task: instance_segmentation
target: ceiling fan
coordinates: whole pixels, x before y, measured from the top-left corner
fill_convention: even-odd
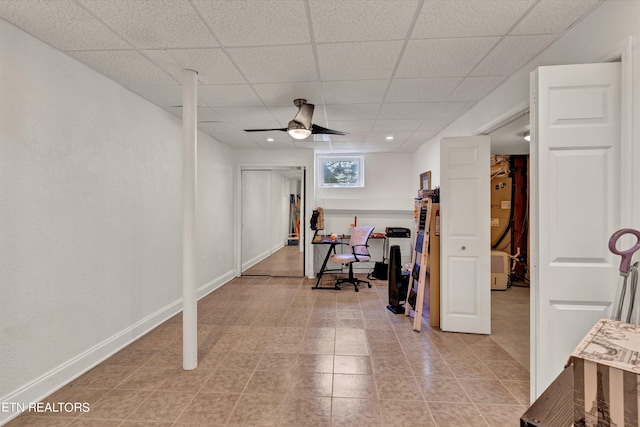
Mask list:
[[[347,135],[349,133],[325,128],[311,123],[311,121],[314,109],[314,104],[309,104],[306,99],[295,99],[294,104],[300,109],[294,118],[294,119],[289,122],[287,128],[259,129],[245,129],[246,132],[279,131],[287,132],[292,137],[296,139],[304,139],[313,134]]]

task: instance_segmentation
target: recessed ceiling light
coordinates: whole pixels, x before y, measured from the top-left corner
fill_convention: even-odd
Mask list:
[[[395,138],[392,136],[386,136],[386,140],[392,140]]]
[[[274,142],[274,139],[272,138],[267,138],[267,141],[270,142]]]
[[[526,131],[523,136],[526,141],[530,141],[531,140],[530,133],[529,131]]]

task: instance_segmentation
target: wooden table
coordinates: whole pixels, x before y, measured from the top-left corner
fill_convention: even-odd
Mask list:
[[[568,366],[529,408],[521,417],[520,422],[520,427],[559,427],[566,426],[568,427],[573,425],[573,366]]]

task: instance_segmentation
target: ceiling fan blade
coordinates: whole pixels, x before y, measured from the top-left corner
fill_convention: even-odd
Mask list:
[[[281,131],[286,132],[287,130],[287,128],[274,128],[270,129],[246,129],[243,131],[248,132],[256,132],[273,131]]]
[[[311,129],[312,123],[311,124],[314,108],[314,104],[306,104],[306,103],[299,106],[299,110],[295,117],[294,117],[293,121],[298,123],[302,125],[306,129]]]
[[[325,128],[317,125],[313,124],[311,130],[312,130],[312,134],[323,134],[342,135],[347,135],[350,133]]]

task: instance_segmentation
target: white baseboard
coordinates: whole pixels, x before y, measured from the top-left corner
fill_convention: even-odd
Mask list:
[[[167,320],[182,311],[182,297],[180,299],[162,308],[127,328],[73,358],[67,362],[57,367],[13,392],[0,399],[0,408],[3,409],[3,403],[11,409],[34,402],[39,402],[56,391],[74,380],[125,347],[141,337]],[[235,277],[234,272],[230,271],[216,279],[200,287],[197,291],[198,299],[202,298],[231,280]],[[19,415],[21,411],[4,412],[0,409],[0,426],[5,424]]]
[[[248,269],[252,267],[258,263],[284,247],[284,242],[280,242],[273,247],[269,249],[258,255],[252,259],[247,261],[242,264],[242,270],[243,272]]]

